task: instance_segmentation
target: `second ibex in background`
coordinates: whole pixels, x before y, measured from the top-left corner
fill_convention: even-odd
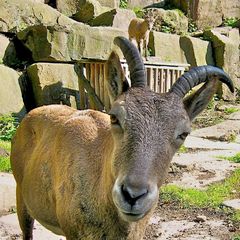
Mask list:
[[[144,56],[148,61],[148,48],[147,48],[149,40],[149,34],[153,26],[155,21],[157,18],[157,11],[153,9],[151,9],[145,13],[144,19],[137,18],[133,19],[132,20],[129,25],[128,32],[129,36],[129,40],[132,41],[132,39],[135,39],[137,43],[138,49],[141,55],[142,55],[144,48]]]

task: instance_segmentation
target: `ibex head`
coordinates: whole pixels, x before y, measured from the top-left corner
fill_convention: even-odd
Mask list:
[[[159,188],[163,182],[170,162],[174,154],[179,148],[187,136],[190,132],[190,123],[207,105],[216,90],[217,79],[223,82],[234,92],[233,84],[229,77],[221,69],[211,66],[204,66],[193,68],[178,79],[167,94],[159,94],[152,91],[146,86],[146,75],[144,65],[136,47],[123,37],[116,37],[115,42],[121,49],[127,61],[130,70],[131,88],[123,74],[118,56],[113,52],[110,57],[108,63],[108,76],[109,82],[108,86],[112,104],[111,109],[109,113],[111,118],[111,129],[114,141],[114,154],[111,168],[114,181],[112,193],[114,203],[121,217],[126,221],[137,221],[146,215],[153,207],[157,201],[159,193]],[[204,82],[206,83],[192,95],[186,99],[183,98],[193,87]]]
[[[150,10],[146,10],[144,14],[143,18],[148,25],[148,30],[151,30],[152,29],[155,22],[158,17],[158,11],[155,9],[148,9]]]

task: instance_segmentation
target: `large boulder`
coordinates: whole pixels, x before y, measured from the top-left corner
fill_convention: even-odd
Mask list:
[[[122,9],[118,8],[119,9],[113,9],[100,15],[94,19],[93,20],[91,23],[92,26],[109,26],[124,30],[128,31],[127,30],[131,20],[136,17],[135,13],[131,10],[126,9]]]
[[[80,8],[81,6],[81,2],[83,1],[79,0],[57,0],[56,3],[57,10],[63,14],[67,16],[71,16],[77,12]]]
[[[65,64],[43,63],[37,63],[32,65],[27,68],[27,74],[32,86],[36,105],[38,106],[52,104],[63,104],[71,106],[75,108],[79,107],[79,97],[78,78],[76,73],[74,69],[74,65],[70,64]]]
[[[215,63],[213,57],[213,53],[212,49],[211,42],[202,40],[201,39],[187,36],[181,36],[180,39],[180,48],[184,51],[184,55],[185,55],[187,63],[189,63],[192,67],[196,66],[205,65],[215,65]]]
[[[184,53],[180,46],[180,36],[178,35],[169,34],[160,32],[153,31],[150,33],[149,42],[149,48],[151,49],[153,57],[154,56],[159,57],[161,61],[166,62],[170,62],[175,63],[173,62],[182,63],[187,63]]]
[[[98,0],[101,5],[104,6],[112,8],[118,8],[120,4],[120,0]]]
[[[165,33],[152,31],[150,34],[149,48],[152,50],[152,55],[159,57],[161,61],[165,62],[174,63],[190,64],[191,67],[202,65],[210,64],[211,65],[215,65],[213,57],[211,43],[208,41],[206,41],[192,37],[186,36],[182,36],[171,34],[167,34]]]
[[[73,18],[77,21],[85,23],[89,23],[96,17],[100,15],[105,12],[107,12],[112,8],[105,7],[100,4],[97,0],[85,0],[80,6],[78,10],[73,16]]]
[[[240,18],[240,1],[238,0],[222,0],[221,2],[222,8],[223,18],[231,18],[233,17]]]
[[[114,28],[106,27],[90,27],[84,24],[80,23],[75,23],[77,24],[67,26],[67,25],[60,26],[60,25],[46,27],[41,25],[37,26],[33,26],[17,34],[18,37],[32,53],[33,61],[49,61],[54,62],[61,61],[59,62],[65,61],[80,60],[84,58],[93,59],[106,60],[109,56],[112,49],[118,49],[113,43],[114,38],[117,36],[127,36],[126,32]]]
[[[45,26],[57,24],[60,21],[72,21],[56,10],[46,4],[30,1],[20,0],[12,0],[10,1],[0,0],[0,32],[12,32],[16,33],[17,32],[25,29],[30,26],[37,25],[45,25]]]
[[[156,20],[154,24],[153,30],[160,31],[164,30],[163,29],[163,25],[168,27],[170,28],[172,33],[182,34],[187,32],[188,30],[188,18],[179,10],[165,10],[160,8],[156,8],[155,10],[157,13],[158,18]]]
[[[239,48],[240,42],[239,30],[237,29],[225,28],[221,29],[214,29],[207,31],[204,33],[205,37],[209,38],[212,43],[216,64],[216,66],[223,68],[230,76],[234,83],[235,87],[240,88],[240,71],[239,60],[240,52]],[[223,98],[228,99],[232,99],[233,96],[226,87],[223,87]]]
[[[7,51],[8,46],[10,43],[9,39],[5,36],[1,34],[0,35],[0,64],[3,63],[3,59],[5,55],[6,49]]]
[[[197,0],[193,1],[185,0],[168,0],[168,2],[174,5],[178,8],[184,11],[196,24],[199,29],[204,29],[212,27],[220,26],[222,24],[222,20],[228,18],[237,17],[235,18],[240,18],[240,1],[238,0]]]
[[[164,2],[164,0],[128,0],[127,2],[127,6],[130,8],[141,8],[152,5],[158,3]]]
[[[0,114],[9,114],[13,113],[17,115],[21,119],[26,112],[22,96],[22,94],[19,82],[20,74],[14,70],[10,68],[0,64],[0,87],[1,85],[0,92]]]

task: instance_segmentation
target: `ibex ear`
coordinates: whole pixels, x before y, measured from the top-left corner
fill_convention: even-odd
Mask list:
[[[186,97],[183,101],[184,101],[184,105],[187,112],[191,121],[202,111],[206,108],[210,100],[211,100],[217,89],[218,84],[218,80],[214,79],[212,79],[212,80],[205,83],[201,88],[194,92],[190,95]]]
[[[120,60],[118,56],[115,52],[112,52],[107,62],[107,87],[110,99],[110,103],[112,104],[112,102],[116,100],[117,97],[129,88],[129,85],[126,79],[125,80],[125,75],[121,66]]]

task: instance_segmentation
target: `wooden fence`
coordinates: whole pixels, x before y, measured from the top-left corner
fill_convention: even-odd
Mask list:
[[[181,76],[184,72],[188,66],[187,64],[174,64],[164,63],[148,62],[144,62],[147,74],[147,83],[150,88],[151,89],[156,92],[161,93],[167,92],[179,76]],[[106,62],[84,62],[83,65],[83,74],[90,82],[91,87],[94,89],[96,94],[103,104],[107,112],[110,107],[110,103],[108,94],[105,83],[106,79]],[[79,84],[80,102],[80,108],[83,109],[89,108],[93,109],[97,109],[96,103],[89,98],[88,94],[83,85]],[[128,66],[126,61],[121,61],[123,69],[126,77],[130,83],[129,76]]]

